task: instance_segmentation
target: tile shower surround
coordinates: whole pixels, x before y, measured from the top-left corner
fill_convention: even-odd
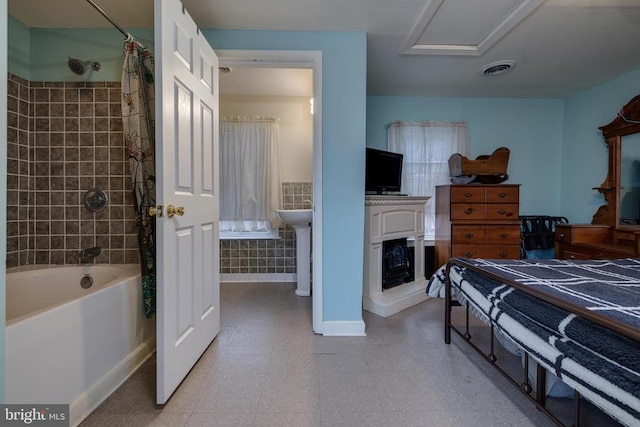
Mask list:
[[[133,204],[129,190],[128,162],[123,143],[120,100],[120,84],[116,82],[30,82],[9,73],[8,77],[7,200],[7,268],[28,264],[77,264],[80,248],[99,246],[104,250],[95,262],[106,263],[138,262]],[[296,273],[295,234],[293,228],[286,226],[280,230],[281,240],[221,240],[220,245],[220,273]],[[312,187],[310,182],[284,182],[283,187],[283,209],[295,209],[309,207],[304,202],[312,197]],[[103,212],[91,213],[82,205],[82,194],[93,186],[104,189],[110,197],[109,206]]]
[[[138,255],[133,206],[130,190],[129,169],[123,142],[119,82],[30,82],[9,73],[8,77],[7,200],[7,267],[29,264],[77,264],[78,250],[98,245],[104,250],[95,262],[104,263],[138,262]],[[84,207],[82,197],[85,191],[94,187],[102,188],[109,195],[110,203],[106,209],[94,214]]]

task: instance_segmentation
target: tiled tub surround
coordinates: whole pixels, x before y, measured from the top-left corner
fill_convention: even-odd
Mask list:
[[[135,263],[138,259],[137,242],[128,168],[123,141],[120,96],[120,84],[116,82],[31,82],[8,74],[7,201],[7,267],[29,264],[74,264],[78,262],[78,253],[81,248],[100,246],[103,250],[96,263]],[[111,199],[106,210],[93,214],[84,207],[82,197],[87,190],[96,187],[103,189]]]
[[[280,229],[280,239],[232,240],[220,240],[220,272],[222,281],[281,281],[290,282],[296,280],[296,239],[294,229],[288,225]],[[283,194],[283,209],[295,209],[310,208],[309,202],[312,197],[312,182],[284,182],[282,186]]]

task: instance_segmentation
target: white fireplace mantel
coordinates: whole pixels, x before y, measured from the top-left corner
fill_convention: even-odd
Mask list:
[[[425,277],[424,262],[424,214],[425,204],[430,197],[414,196],[388,196],[366,195],[365,200],[365,226],[363,308],[368,311],[383,317],[388,317],[427,299],[426,290],[427,281]],[[414,274],[414,281],[382,291],[382,250],[383,242],[400,238],[411,238],[415,239]]]

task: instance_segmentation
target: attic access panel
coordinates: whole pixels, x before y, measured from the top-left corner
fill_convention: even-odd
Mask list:
[[[402,54],[463,55],[479,56],[496,43],[541,4],[545,0],[483,0],[481,7],[470,6],[469,0],[429,0],[423,13],[408,38],[403,49]]]

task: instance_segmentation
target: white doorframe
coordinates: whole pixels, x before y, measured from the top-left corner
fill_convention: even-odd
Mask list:
[[[312,152],[313,160],[312,174],[313,184],[313,208],[312,259],[313,270],[312,275],[312,292],[313,332],[323,334],[323,293],[322,268],[322,159],[322,51],[281,51],[259,50],[235,50],[215,49],[218,56],[220,66],[235,67],[310,68],[313,73],[313,93],[314,105],[313,128],[313,148]]]

